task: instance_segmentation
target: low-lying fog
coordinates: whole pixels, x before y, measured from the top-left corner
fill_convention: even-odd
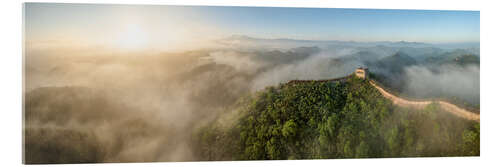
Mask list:
[[[202,48],[178,53],[145,53],[137,52],[125,54],[116,52],[101,53],[82,49],[32,48],[28,45],[26,50],[25,65],[25,100],[26,155],[34,160],[58,158],[39,150],[44,150],[43,143],[50,143],[70,160],[81,159],[110,162],[123,161],[176,161],[197,160],[193,153],[198,148],[192,148],[190,142],[191,137],[196,128],[213,119],[221,112],[228,111],[239,98],[264,88],[296,79],[323,79],[341,77],[351,73],[359,66],[369,67],[371,72],[384,77],[402,92],[419,97],[457,97],[472,104],[479,104],[479,48],[441,48],[437,45],[402,42],[361,43],[334,41],[329,42],[321,41],[269,40],[238,36],[215,41],[221,46],[207,49]],[[90,154],[70,154],[82,150]],[[74,141],[75,136],[84,140]]]

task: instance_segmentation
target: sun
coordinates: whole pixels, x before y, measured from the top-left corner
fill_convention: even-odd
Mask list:
[[[123,31],[117,33],[119,34],[116,42],[118,46],[119,47],[123,49],[137,50],[138,49],[144,49],[148,46],[149,40],[148,34],[141,26],[132,24],[127,26],[123,30]]]

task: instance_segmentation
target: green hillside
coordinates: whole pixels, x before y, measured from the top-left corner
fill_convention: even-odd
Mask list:
[[[405,67],[418,64],[417,63],[417,61],[413,58],[409,56],[405,53],[401,52],[398,52],[391,56],[385,57],[381,59],[376,63],[377,67],[380,67],[385,68],[392,72],[393,73],[399,73],[403,72]]]
[[[235,112],[229,112],[225,115],[220,115],[219,119],[199,129],[193,136],[194,148],[198,148],[197,156],[205,160],[248,160],[271,159],[296,159],[390,157],[441,156],[479,156],[479,123],[468,121],[440,111],[438,105],[432,105],[421,111],[395,107],[366,81],[352,77],[346,82],[318,82],[314,81],[294,84],[282,84],[276,87],[269,87],[249,97],[242,98],[236,107]]]
[[[440,65],[447,64],[451,64],[463,66],[470,65],[479,65],[480,63],[480,59],[479,55],[471,53],[465,50],[454,50],[454,51],[428,57],[424,60],[423,64],[427,64],[430,65],[435,64]]]
[[[480,64],[480,58],[476,55],[466,54],[468,55],[463,55],[456,58],[455,61],[457,64],[462,65],[462,66],[471,64],[478,65]]]

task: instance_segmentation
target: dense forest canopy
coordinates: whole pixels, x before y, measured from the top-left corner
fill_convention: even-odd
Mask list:
[[[469,121],[451,114],[446,111],[478,121],[480,104],[480,11],[454,11],[273,7],[95,4],[23,3],[23,164],[157,162],[220,160],[313,159],[444,156],[479,156],[480,127],[478,122]],[[472,114],[443,101],[420,108],[422,103],[402,101],[378,90],[383,90],[407,99],[442,98],[477,110]],[[371,82],[350,76],[360,67],[369,71]],[[405,108],[403,103],[414,104],[419,109]]]
[[[219,41],[232,43],[223,47],[192,50],[182,52],[112,53],[81,49],[58,50],[28,47],[26,51],[24,133],[25,163],[127,162],[190,161],[213,159],[221,160],[238,159],[266,159],[376,157],[459,155],[478,155],[479,127],[434,108],[429,108],[427,112],[395,107],[362,81],[351,81],[344,83],[303,83],[292,86],[284,83],[294,80],[322,80],[343,77],[350,74],[358,67],[368,67],[377,81],[402,95],[419,98],[453,98],[479,106],[479,49],[445,49],[435,45],[400,42],[365,43],[334,41],[324,42],[286,40],[250,39],[236,37]],[[395,137],[390,147],[388,133],[377,132],[374,128],[386,130],[393,129]],[[354,152],[358,150],[369,150],[367,154]],[[394,148],[395,152],[388,153],[387,148]],[[408,138],[409,144],[404,143],[402,137]],[[358,126],[364,128],[361,134]],[[357,138],[363,133],[363,139]]]
[[[438,156],[479,156],[479,123],[468,121],[440,111],[439,105],[433,104],[423,110],[395,107],[365,80],[352,77],[346,82],[310,82],[291,84],[282,84],[277,87],[269,87],[244,100],[239,108],[238,121],[230,123],[223,121],[216,121],[200,129],[193,138],[201,150],[197,153],[205,160],[243,160],[343,158]]]

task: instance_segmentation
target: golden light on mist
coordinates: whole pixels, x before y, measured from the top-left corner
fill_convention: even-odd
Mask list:
[[[120,32],[118,32],[118,38],[114,41],[117,47],[123,49],[134,50],[143,49],[147,48],[150,43],[150,39],[149,35],[145,29],[144,31],[144,28],[137,24],[129,24]]]

